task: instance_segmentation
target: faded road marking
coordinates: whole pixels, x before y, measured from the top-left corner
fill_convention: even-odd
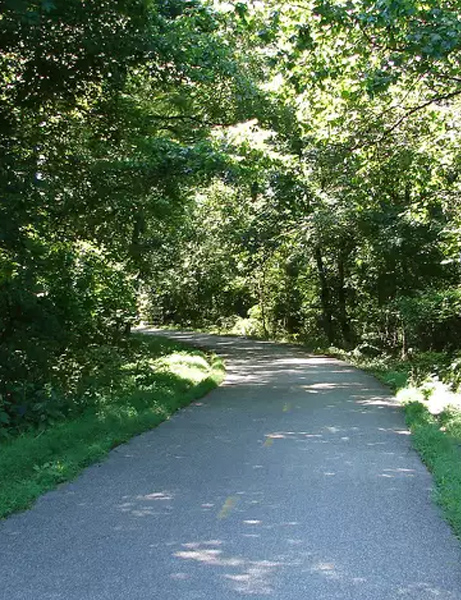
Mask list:
[[[263,445],[265,446],[263,447],[269,447],[273,445],[274,441],[272,437],[267,437],[266,440]]]
[[[291,410],[291,405],[290,403],[286,403],[283,408],[283,412],[290,412]]]
[[[235,496],[231,496],[226,499],[226,500],[218,515],[218,519],[224,519],[228,517],[230,513],[236,506],[239,500],[239,498]]]

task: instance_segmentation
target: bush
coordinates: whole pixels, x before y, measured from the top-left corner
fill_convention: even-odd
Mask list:
[[[431,350],[436,351],[452,350],[459,347],[461,336],[461,290],[457,288],[440,291],[428,291],[413,297],[400,297],[396,303],[407,338],[407,347],[425,351]]]
[[[238,318],[231,332],[233,335],[241,335],[247,337],[263,338],[267,336],[264,327],[260,306],[255,304],[248,312],[248,318]]]
[[[21,268],[4,258],[0,265],[0,423],[11,428],[40,423],[50,419],[59,418],[70,409],[92,346],[122,343],[124,332],[135,319],[135,296],[133,286],[120,267],[88,243],[43,245],[35,248],[37,266],[33,269],[29,266]]]

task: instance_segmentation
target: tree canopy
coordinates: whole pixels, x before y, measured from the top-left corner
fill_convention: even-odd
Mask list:
[[[315,346],[372,347],[385,352],[458,351],[461,328],[460,241],[461,6],[455,1],[379,0],[301,0],[292,3],[179,0],[1,0],[0,13],[0,418],[8,427],[46,417],[60,396],[68,406],[78,401],[87,348],[121,343],[129,327],[141,316],[163,323],[197,326],[221,325],[248,334],[295,337]]]

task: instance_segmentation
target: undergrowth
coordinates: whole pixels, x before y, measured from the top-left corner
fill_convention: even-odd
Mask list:
[[[103,458],[111,449],[138,434],[154,427],[166,419],[179,408],[204,395],[222,381],[224,371],[222,362],[216,357],[164,338],[138,335],[132,338],[130,349],[121,354],[106,352],[95,365],[92,384],[88,386],[84,409],[54,422],[47,422],[46,426],[31,428],[14,436],[10,435],[0,443],[0,518],[28,507],[41,494],[74,477],[85,467]]]

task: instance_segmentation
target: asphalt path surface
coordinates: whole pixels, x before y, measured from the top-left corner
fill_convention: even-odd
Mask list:
[[[114,450],[104,462],[87,469],[79,478],[42,497],[31,510],[0,522],[0,596],[1,600],[233,600],[248,598],[274,600],[461,600],[461,554],[459,544],[431,501],[431,478],[412,448],[400,409],[375,379],[335,359],[309,356],[300,349],[268,343],[195,334],[170,333],[174,337],[214,349],[226,359],[228,374],[224,385],[153,430]]]

